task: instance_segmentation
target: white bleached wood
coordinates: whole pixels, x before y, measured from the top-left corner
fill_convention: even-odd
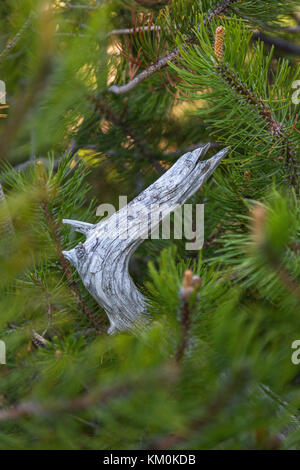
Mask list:
[[[138,331],[148,323],[149,317],[146,311],[146,300],[142,293],[138,290],[130,276],[128,268],[130,259],[133,253],[146,237],[149,229],[150,214],[152,219],[161,220],[177,207],[183,205],[205,182],[228,152],[228,148],[223,149],[207,161],[200,161],[209,149],[209,144],[180,157],[170,169],[126,206],[115,213],[109,218],[94,225],[72,220],[64,220],[63,222],[74,226],[76,230],[86,235],[86,241],[77,245],[74,249],[62,253],[72,263],[79,273],[86,288],[106,312],[110,321],[109,334],[125,330]],[[155,228],[151,223],[151,231]]]

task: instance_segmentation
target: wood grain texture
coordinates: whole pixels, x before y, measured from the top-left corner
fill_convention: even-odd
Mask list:
[[[146,300],[142,293],[136,287],[129,273],[128,267],[131,256],[147,236],[149,232],[151,219],[151,231],[157,227],[160,221],[177,207],[183,205],[205,182],[228,152],[228,148],[223,149],[207,161],[201,161],[209,148],[209,144],[180,156],[174,165],[163,175],[127,205],[114,214],[109,218],[94,225],[65,219],[63,222],[74,226],[76,230],[86,235],[86,241],[77,245],[74,249],[62,253],[72,263],[79,273],[86,288],[106,312],[110,321],[109,334],[127,330],[137,332],[144,328],[149,321],[149,316],[146,311]]]

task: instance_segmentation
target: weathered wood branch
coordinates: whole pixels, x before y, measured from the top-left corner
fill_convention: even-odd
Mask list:
[[[161,29],[161,27],[160,26],[152,25],[150,26],[144,26],[128,28],[115,29],[108,32],[107,36],[120,35],[126,35],[135,34],[140,32],[151,31],[160,31]]]
[[[126,84],[120,86],[114,85],[109,88],[109,92],[110,91],[116,94],[125,94],[133,89],[142,82],[155,73],[163,68],[167,66],[168,62],[172,62],[177,56],[179,52],[179,48],[176,48],[165,56],[166,57],[161,58],[156,62],[152,64],[146,69],[139,74],[132,80]]]
[[[109,335],[124,330],[140,331],[148,322],[149,318],[146,312],[146,300],[142,293],[138,290],[129,274],[128,268],[130,259],[133,253],[146,237],[157,228],[161,220],[187,201],[205,182],[228,152],[228,148],[223,149],[207,161],[200,161],[209,149],[209,144],[180,157],[174,165],[161,177],[127,205],[111,216],[108,220],[103,220],[94,226],[75,221],[66,220],[62,222],[76,226],[77,231],[85,232],[87,238],[84,243],[80,243],[72,250],[63,252],[64,256],[74,265],[80,275],[85,286],[90,293],[105,310],[110,320]]]

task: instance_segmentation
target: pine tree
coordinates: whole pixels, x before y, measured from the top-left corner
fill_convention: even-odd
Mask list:
[[[6,345],[6,364],[0,364],[0,449],[299,449],[300,278],[299,127],[299,8],[297,0],[146,0],[2,1],[0,5],[0,79],[6,84],[6,101],[0,103],[0,292],[0,339]],[[190,203],[205,204],[205,232],[203,249],[196,251],[186,250],[186,239],[146,239],[131,260],[130,273],[146,297],[152,324],[140,335],[128,333],[107,335],[108,317],[83,286],[79,275],[62,254],[85,238],[62,223],[63,219],[77,219],[93,224],[99,221],[95,210],[100,203],[118,204],[118,195],[127,195],[130,201],[163,174],[181,155],[210,142],[209,156],[229,145],[230,153]]]

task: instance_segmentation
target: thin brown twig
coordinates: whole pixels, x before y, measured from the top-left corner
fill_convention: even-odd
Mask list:
[[[59,261],[63,272],[65,276],[68,281],[71,292],[73,296],[79,305],[81,309],[86,316],[96,328],[98,332],[102,332],[103,326],[99,320],[90,309],[86,304],[84,300],[80,291],[76,285],[73,278],[72,272],[68,263],[63,254],[63,249],[61,241],[59,226],[48,205],[48,201],[44,198],[42,201],[42,208],[48,223],[48,225],[52,233],[52,237],[55,245]]]
[[[295,281],[286,269],[284,265],[281,263],[276,261],[272,263],[274,265],[276,272],[278,276],[281,281],[292,295],[296,297],[299,302],[300,300],[300,288],[299,284]]]
[[[177,367],[172,363],[164,365],[160,368],[149,373],[141,378],[133,378],[122,383],[112,386],[108,386],[100,390],[98,389],[86,393],[74,399],[68,400],[59,400],[51,404],[46,405],[38,402],[28,402],[20,403],[13,407],[0,410],[0,422],[21,419],[25,417],[39,416],[51,416],[65,412],[86,410],[90,407],[98,405],[102,406],[116,398],[120,397],[124,397],[131,393],[136,391],[138,387],[147,387],[155,381],[162,383],[167,386],[171,386],[178,381]]]
[[[124,94],[130,91],[155,73],[168,65],[168,62],[174,62],[179,54],[179,48],[175,48],[173,51],[169,52],[166,56],[159,59],[138,75],[132,80],[123,85],[114,85],[109,88],[110,91],[116,94]],[[300,55],[300,47],[296,44],[291,43],[285,40],[268,36],[262,32],[255,32],[252,37],[253,40],[261,39],[261,40],[282,50],[288,53]],[[215,17],[224,14],[229,7],[241,0],[223,0],[220,5],[208,13],[204,23],[207,24]],[[127,28],[129,29],[117,30],[112,31],[109,35],[116,34],[133,34],[136,28]],[[159,26],[152,25],[151,29],[159,31]],[[186,41],[190,42],[194,39],[191,35]],[[147,30],[147,25],[142,29]]]
[[[51,12],[48,10],[44,10],[40,16],[40,21],[39,25],[40,29],[40,61],[35,75],[22,95],[16,102],[16,104],[7,123],[0,136],[0,158],[5,158],[8,152],[13,144],[24,121],[29,111],[35,104],[41,93],[47,86],[49,76],[52,70],[53,46],[53,38],[54,31],[53,24],[51,20]]]
[[[44,298],[47,309],[47,322],[46,327],[42,333],[42,337],[45,335],[49,328],[50,328],[53,316],[53,312],[54,308],[51,302],[50,296],[48,291],[44,285],[43,284],[41,280],[36,274],[32,273],[31,278],[33,281],[38,287],[40,289],[45,292],[44,293]]]
[[[188,302],[187,300],[184,300],[180,314],[181,318],[180,324],[181,326],[181,340],[179,344],[175,355],[175,359],[178,364],[182,359],[186,350],[188,343],[191,326],[191,314]]]
[[[29,416],[51,416],[62,412],[75,411],[79,411],[83,409],[86,409],[98,403],[102,405],[115,398],[129,391],[128,386],[126,388],[123,383],[122,385],[95,392],[88,393],[72,400],[66,401],[57,401],[55,404],[47,406],[37,402],[25,402],[8,409],[0,410],[0,421],[11,421],[23,418]]]
[[[286,145],[285,144],[286,156],[285,167],[288,173],[288,177],[292,186],[298,194],[299,188],[299,181],[296,161],[293,155],[292,145],[289,137],[293,131],[297,122],[297,118],[291,130],[288,130],[281,122],[276,120],[272,113],[272,111],[268,105],[264,103],[263,99],[259,97],[241,81],[235,73],[229,69],[229,67],[224,63],[220,62],[216,64],[216,68],[223,80],[241,96],[247,101],[247,103],[254,107],[259,115],[267,124],[269,133],[272,137],[277,139],[271,147],[269,154],[271,154],[271,150],[276,146],[278,146],[280,141],[284,140]]]
[[[175,356],[176,363],[179,363],[181,361],[188,346],[189,339],[191,330],[191,310],[189,300],[194,293],[200,288],[202,283],[201,278],[197,276],[193,276],[193,271],[187,269],[184,274],[182,287],[179,292],[182,304],[180,315],[181,339],[178,346]]]
[[[114,85],[109,88],[109,92],[110,91],[116,94],[124,94],[132,90],[142,82],[152,75],[166,66],[168,62],[172,62],[177,56],[179,52],[179,48],[176,48],[165,56],[152,64],[146,69],[139,74],[132,80],[126,84],[120,86]]]

